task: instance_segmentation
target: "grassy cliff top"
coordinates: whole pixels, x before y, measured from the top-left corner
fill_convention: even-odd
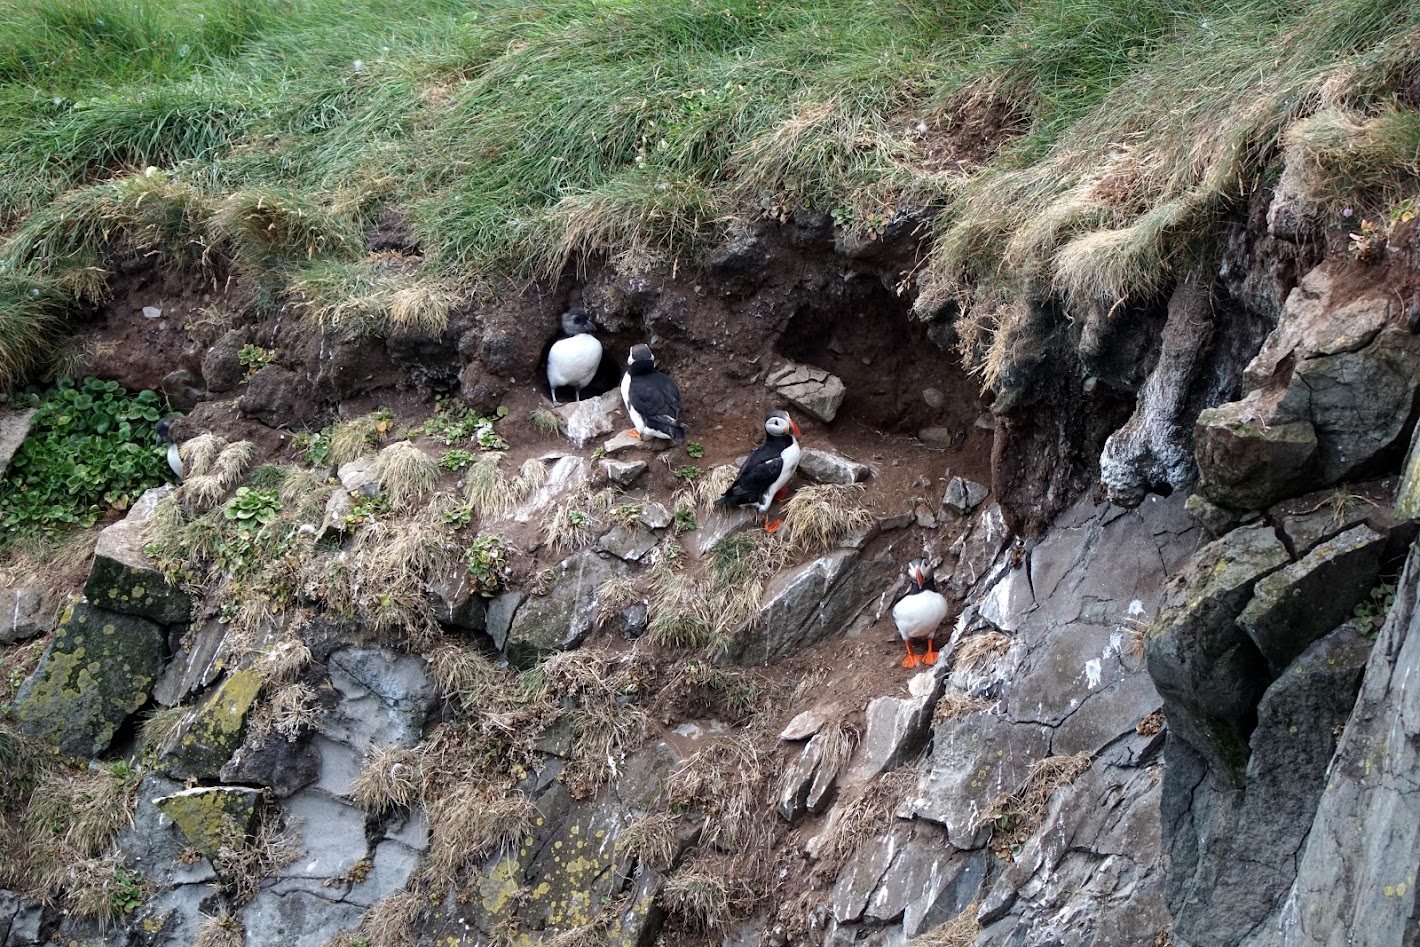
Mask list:
[[[437,325],[451,302],[480,277],[511,273],[547,276],[603,256],[640,269],[690,259],[734,220],[790,214],[802,206],[830,210],[840,226],[873,234],[904,207],[938,209],[933,256],[916,276],[921,291],[961,306],[973,366],[990,374],[991,345],[1027,293],[1089,306],[1159,293],[1218,244],[1218,223],[1289,166],[1320,216],[1351,206],[1379,214],[1420,188],[1420,6],[1388,0],[959,0],[757,2],[753,0],[425,0],[0,0],[0,381],[15,381],[47,363],[73,302],[104,298],[115,251],[136,245],[198,272],[235,266],[261,278],[274,294],[300,292],[314,318],[331,317],[350,298],[380,299],[396,318]],[[391,213],[409,222],[426,258],[417,271],[388,276],[366,254],[360,231]]]

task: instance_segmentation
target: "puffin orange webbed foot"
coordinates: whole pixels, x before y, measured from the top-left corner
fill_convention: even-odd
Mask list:
[[[777,491],[774,497],[774,502],[783,501],[789,494],[789,488],[786,485]]]
[[[764,527],[765,531],[769,533],[774,533],[783,525],[783,519],[776,520],[771,523],[766,516]]]
[[[632,429],[625,432],[625,435],[634,439],[638,440],[642,440],[640,433],[636,429]]]

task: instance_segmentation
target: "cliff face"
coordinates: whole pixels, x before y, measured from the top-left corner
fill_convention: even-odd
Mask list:
[[[207,458],[172,494],[154,493],[101,534],[83,596],[53,629],[45,581],[12,577],[0,639],[45,643],[15,698],[14,719],[31,737],[117,771],[133,823],[51,879],[54,892],[104,891],[92,915],[49,909],[19,871],[0,900],[0,942],[146,944],[970,944],[1247,945],[1411,942],[1416,865],[1407,677],[1418,568],[1409,550],[1417,364],[1414,235],[1403,225],[1366,261],[1268,229],[1260,198],[1215,278],[1200,269],[1159,304],[1078,325],[1044,304],[1033,316],[1033,352],[984,399],[956,362],[950,312],[922,322],[892,289],[924,249],[908,225],[879,242],[836,246],[830,220],[807,215],[733,238],[698,272],[655,276],[614,271],[471,304],[439,337],[306,327],[279,314],[228,328],[200,320],[201,297],[140,271],[97,327],[99,372],[192,399],[178,432]],[[772,407],[792,410],[809,448],[782,534],[710,506]],[[625,443],[614,381],[628,345],[647,340],[684,391],[695,454]],[[560,312],[583,302],[597,315],[608,357],[586,400],[552,416],[535,385]],[[936,665],[907,670],[889,615],[907,560],[926,556],[952,606]],[[70,851],[17,815],[18,845]],[[481,429],[434,396],[456,396],[486,415]],[[420,487],[397,473],[400,454],[432,478]],[[311,453],[353,432],[350,457]],[[60,791],[41,760],[38,793]],[[135,318],[138,299],[168,315]]]

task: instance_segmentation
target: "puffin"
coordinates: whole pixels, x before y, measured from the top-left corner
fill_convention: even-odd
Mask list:
[[[166,459],[170,468],[180,483],[185,477],[185,467],[177,444],[171,436],[170,430],[173,418],[166,418],[158,421],[155,430],[155,441],[158,446],[167,445]]]
[[[784,410],[776,410],[770,414],[765,423],[766,439],[743,463],[736,478],[722,497],[715,501],[715,506],[754,506],[760,514],[765,514],[773,502],[787,493],[786,485],[797,469],[801,452],[797,438],[802,435],[799,427]],[[782,525],[782,518],[771,523],[765,515],[765,531],[773,533]]]
[[[579,402],[581,389],[589,384],[596,374],[603,352],[602,346],[592,333],[598,328],[584,308],[574,308],[564,314],[561,321],[563,336],[550,347],[547,358],[547,377],[553,404],[559,405],[555,393],[558,387],[573,387]]]
[[[686,441],[687,427],[680,419],[681,395],[673,379],[656,369],[654,356],[646,344],[637,344],[630,349],[626,371],[621,383],[622,399],[634,427],[627,435],[638,438],[652,437],[669,440],[678,447]]]
[[[933,646],[933,634],[948,614],[948,605],[943,595],[936,590],[933,573],[928,570],[923,560],[913,560],[908,567],[909,588],[907,594],[894,605],[892,615],[906,649],[906,656],[902,662],[903,668],[913,668],[919,664],[934,665],[939,657]],[[926,639],[927,645],[925,654],[919,657],[912,651],[912,641]]]

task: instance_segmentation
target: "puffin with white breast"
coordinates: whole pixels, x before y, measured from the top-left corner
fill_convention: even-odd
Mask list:
[[[173,419],[166,418],[158,421],[155,428],[155,441],[158,446],[167,445],[166,458],[168,464],[180,483],[185,477],[185,466],[180,454],[179,446],[172,437],[170,430]]]
[[[943,595],[936,590],[933,574],[922,560],[913,560],[908,567],[909,588],[907,594],[893,606],[893,618],[906,649],[906,656],[902,662],[903,668],[912,668],[920,664],[935,665],[939,654],[934,650],[933,635],[948,613],[948,605]],[[919,657],[913,652],[912,641],[924,639],[928,642],[925,654]]]
[[[639,438],[658,438],[668,440],[678,446],[685,442],[688,427],[680,420],[681,406],[681,395],[675,382],[667,375],[656,369],[654,356],[646,344],[637,344],[631,348],[628,359],[627,370],[621,382],[622,400],[635,429],[627,434]]]
[[[603,350],[601,343],[593,334],[597,327],[585,309],[575,307],[564,314],[561,321],[563,336],[550,347],[547,358],[547,376],[553,405],[559,405],[555,391],[560,387],[574,387],[576,400],[580,401],[580,390],[589,384],[597,373]]]
[[[797,469],[801,451],[797,438],[802,435],[799,427],[784,410],[776,410],[770,414],[765,423],[766,439],[745,461],[736,478],[722,497],[715,501],[715,506],[754,506],[760,514],[765,514],[765,530],[774,533],[782,523],[782,519],[770,523],[766,514],[770,505],[786,493],[786,485]]]

